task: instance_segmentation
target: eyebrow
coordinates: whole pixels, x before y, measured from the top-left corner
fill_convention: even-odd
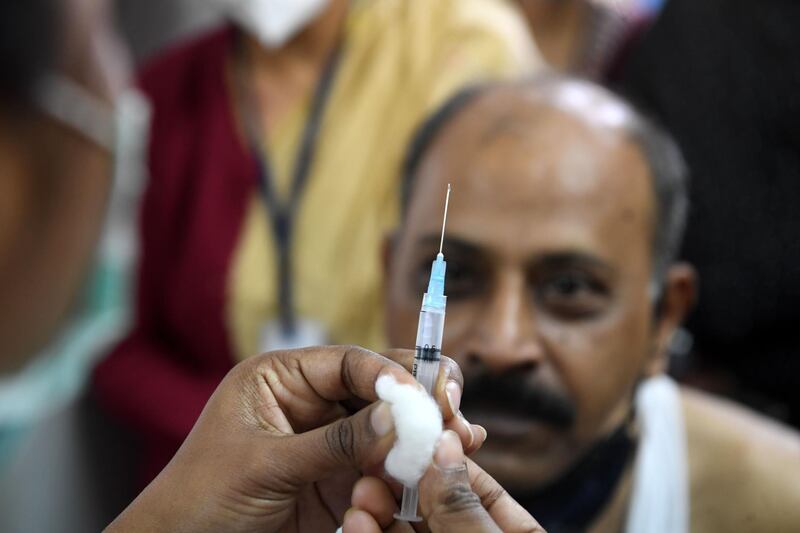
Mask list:
[[[547,252],[532,256],[528,262],[537,268],[543,268],[555,270],[578,267],[601,271],[607,274],[613,274],[617,271],[613,266],[593,255],[577,250],[566,250],[555,252]],[[465,239],[445,236],[444,243],[444,251],[451,254],[481,256],[484,252],[481,247]],[[422,248],[434,248],[438,250],[440,239],[440,234],[432,234],[421,237],[415,245]]]
[[[617,271],[613,266],[598,258],[580,251],[563,251],[565,252],[546,253],[534,258],[532,262],[536,267],[557,270],[561,270],[573,267],[579,267],[602,271],[607,274],[613,274]]]
[[[453,253],[461,255],[481,254],[482,251],[480,247],[464,239],[456,237],[449,237],[445,236],[443,250],[448,253]],[[423,236],[416,243],[417,247],[431,248],[435,247],[438,252],[440,241],[440,233]]]

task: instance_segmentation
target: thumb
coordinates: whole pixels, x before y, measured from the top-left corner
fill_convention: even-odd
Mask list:
[[[421,508],[430,529],[434,533],[448,531],[454,531],[474,533],[502,532],[483,506],[480,497],[472,491],[466,460],[460,439],[455,432],[448,430],[443,433],[439,441],[434,457],[434,463],[421,480],[419,484]]]
[[[355,469],[362,469],[383,462],[394,441],[393,420],[389,405],[384,402],[377,402],[349,417],[340,419],[328,425],[282,439],[281,453],[277,453],[273,456],[288,482],[298,488],[326,478],[335,473]]]

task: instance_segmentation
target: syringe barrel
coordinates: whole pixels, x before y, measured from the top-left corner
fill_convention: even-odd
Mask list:
[[[438,374],[441,355],[441,349],[445,316],[446,296],[441,296],[436,301],[441,305],[430,305],[428,295],[426,292],[419,318],[414,362],[412,372],[417,381],[431,394]],[[404,487],[401,511],[394,516],[398,519],[411,522],[422,520],[417,516],[418,496],[418,487]]]
[[[431,393],[437,376],[441,354],[441,348],[445,316],[444,308],[431,307],[423,305],[419,318],[414,364],[412,372],[416,379]]]

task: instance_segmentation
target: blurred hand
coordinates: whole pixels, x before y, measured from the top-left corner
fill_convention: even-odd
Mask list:
[[[433,533],[544,532],[543,528],[490,476],[473,462],[465,458],[460,440],[454,432],[446,431],[440,440],[434,458],[434,462],[420,482],[420,509],[427,525],[411,524],[394,520],[393,515],[398,509],[396,502],[396,490],[383,480],[375,477],[364,477],[357,482],[353,490],[351,509],[346,512],[343,527],[343,533],[413,532],[417,530],[425,531],[427,527]]]
[[[381,374],[391,374],[398,382],[414,383],[410,372],[414,352],[393,350],[384,356],[356,347],[324,347],[273,352],[242,362],[228,374],[209,401],[190,435],[167,467],[110,527],[108,531],[333,531],[341,523],[354,484],[364,470],[378,472],[395,438],[389,406],[377,401],[373,384]],[[451,359],[443,358],[434,393],[447,427],[459,435],[459,444],[473,451],[482,444],[485,432],[467,422],[457,414],[463,380],[459,368]]]

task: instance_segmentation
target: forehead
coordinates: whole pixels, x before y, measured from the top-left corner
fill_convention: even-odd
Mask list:
[[[481,97],[451,121],[442,131],[422,162],[409,207],[408,232],[417,235],[436,232],[441,215],[443,194],[449,181],[453,186],[448,223],[448,234],[500,250],[527,253],[574,249],[604,257],[622,257],[633,248],[648,254],[654,210],[654,200],[647,166],[638,148],[621,132],[509,92],[497,91]]]

